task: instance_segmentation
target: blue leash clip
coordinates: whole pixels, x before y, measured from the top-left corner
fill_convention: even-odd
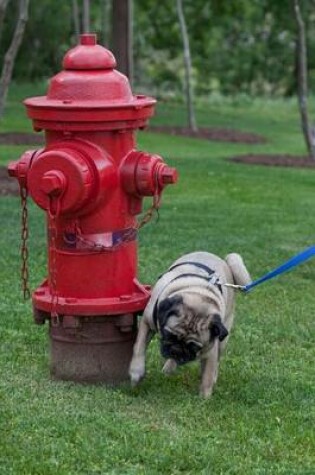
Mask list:
[[[305,250],[295,256],[280,266],[273,270],[269,272],[260,278],[253,281],[245,286],[241,287],[240,286],[240,290],[246,293],[250,291],[257,286],[268,280],[272,279],[277,276],[282,274],[299,265],[314,256],[315,256],[315,246],[311,246]]]

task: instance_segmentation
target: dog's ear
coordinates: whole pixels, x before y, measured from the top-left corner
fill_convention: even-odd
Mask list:
[[[222,341],[227,337],[229,333],[225,326],[223,324],[221,318],[219,314],[215,314],[212,319],[211,321],[209,331],[210,329],[210,340],[217,338],[221,341]]]
[[[170,314],[170,311],[179,304],[183,302],[182,296],[176,295],[175,296],[168,298],[165,299],[160,302],[158,308],[158,317],[161,328],[165,325],[168,318]]]

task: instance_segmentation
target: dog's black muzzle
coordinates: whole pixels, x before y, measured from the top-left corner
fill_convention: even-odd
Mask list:
[[[192,361],[196,359],[197,353],[200,349],[200,347],[194,343],[186,343],[180,340],[174,335],[164,335],[161,340],[160,348],[162,356],[167,359],[170,358],[176,361],[177,365],[182,365]]]

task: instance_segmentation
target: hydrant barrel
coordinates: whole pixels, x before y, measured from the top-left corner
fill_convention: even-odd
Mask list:
[[[68,51],[63,60],[64,69],[51,79],[46,96],[28,98],[24,102],[35,131],[45,130],[45,149],[26,152],[19,161],[9,165],[9,173],[18,179],[21,187],[27,188],[29,195],[46,214],[48,243],[48,277],[33,293],[34,318],[37,324],[49,320],[51,347],[51,366],[53,375],[58,378],[85,381],[101,381],[115,384],[127,378],[128,366],[137,329],[137,315],[142,312],[150,296],[150,286],[140,283],[138,279],[137,239],[139,228],[138,219],[144,197],[152,197],[154,206],[158,206],[164,187],[177,181],[177,170],[166,165],[160,156],[136,150],[135,131],[146,126],[154,112],[155,98],[133,94],[128,79],[115,69],[116,60],[110,51],[97,44],[95,34],[81,35],[80,44]]]

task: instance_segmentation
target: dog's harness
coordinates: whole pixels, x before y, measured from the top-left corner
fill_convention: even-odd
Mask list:
[[[202,275],[195,273],[184,273],[177,276],[166,284],[160,293],[156,300],[153,310],[153,315],[152,313],[153,321],[156,328],[157,326],[157,320],[159,297],[164,292],[165,288],[175,281],[187,277],[191,277],[198,278],[202,279],[211,284],[217,287],[221,294],[223,293],[222,289],[222,285],[226,284],[221,283],[219,277],[216,275],[214,270],[203,264],[198,262],[189,261],[185,261],[179,263],[172,266],[164,273],[159,276],[159,279],[176,268],[185,265],[191,265],[201,269],[209,275]]]

